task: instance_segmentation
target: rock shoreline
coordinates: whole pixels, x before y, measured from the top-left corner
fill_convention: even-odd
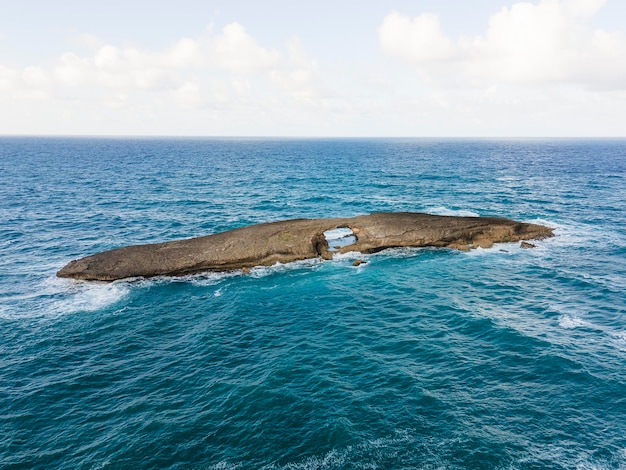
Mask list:
[[[541,225],[524,223],[505,218],[440,216],[420,213],[374,213],[350,218],[298,219],[259,224],[201,237],[155,244],[130,246],[103,252],[70,262],[57,273],[58,277],[86,280],[110,281],[135,277],[176,276],[212,271],[222,272],[314,258],[332,259],[333,253],[357,252],[374,253],[388,248],[409,247],[445,247],[463,250],[480,247],[489,248],[495,243],[542,239],[553,236],[553,229]],[[352,244],[333,251],[323,233],[338,228],[350,228],[356,241]]]

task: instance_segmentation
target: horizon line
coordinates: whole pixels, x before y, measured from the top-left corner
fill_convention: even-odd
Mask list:
[[[155,138],[170,139],[183,138],[196,139],[270,139],[285,140],[289,139],[300,140],[326,139],[330,140],[335,139],[414,139],[486,140],[538,140],[542,139],[551,140],[617,140],[626,139],[626,135],[622,136],[548,136],[456,136],[449,135],[443,136],[405,136],[381,135],[373,136],[351,135],[340,136],[326,135],[316,135],[312,136],[302,135],[203,135],[181,134],[34,134],[25,133],[21,134],[0,134],[0,138],[80,138],[89,138],[118,139],[129,138],[144,139]]]

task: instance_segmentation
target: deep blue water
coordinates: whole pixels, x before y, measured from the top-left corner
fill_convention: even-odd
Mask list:
[[[626,140],[350,140],[0,138],[0,469],[184,468],[357,469],[553,468],[614,469],[626,467]],[[70,260],[115,247],[198,236],[260,222],[299,217],[353,216],[374,211],[419,211],[442,214],[503,216],[556,227],[556,236],[527,251],[512,243],[467,253],[430,249],[391,250],[365,257],[368,263],[354,268],[350,254],[325,262],[315,260],[233,273],[91,284],[57,279],[54,273]]]

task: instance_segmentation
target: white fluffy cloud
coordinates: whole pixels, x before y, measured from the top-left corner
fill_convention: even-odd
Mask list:
[[[268,50],[258,45],[255,39],[247,33],[243,27],[237,23],[233,23],[224,27],[222,34],[209,44],[209,64],[216,67],[240,73],[252,73],[258,71],[266,70],[276,65],[280,61],[280,56],[278,52],[274,50]]]
[[[218,134],[251,133],[245,130],[237,132],[236,128],[273,127],[272,134],[284,124],[268,119],[269,114],[287,119],[288,124],[314,112],[325,99],[316,61],[312,60],[296,38],[289,40],[281,50],[263,47],[240,23],[230,23],[216,33],[208,32],[197,38],[182,38],[160,51],[105,43],[90,35],[83,35],[75,40],[74,45],[89,49],[92,53],[67,52],[42,65],[34,64],[18,69],[0,65],[0,132],[47,132],[72,134],[77,133],[141,134],[164,133]]]
[[[311,74],[316,64],[308,58],[303,50],[295,57],[291,42],[287,46],[287,53],[281,54],[276,50],[263,48],[239,23],[232,23],[225,26],[219,34],[192,39],[184,37],[163,51],[152,51],[131,47],[119,47],[109,44],[102,44],[91,36],[89,44],[97,47],[91,56],[83,56],[70,52],[64,53],[48,67],[32,65],[20,70],[0,66],[0,92],[5,92],[4,99],[23,99],[38,93],[52,94],[57,98],[68,98],[82,94],[86,88],[109,97],[124,93],[136,91],[172,92],[177,102],[185,105],[200,104],[205,102],[211,94],[211,89],[220,89],[219,93],[213,93],[214,97],[232,92],[241,95],[247,93],[246,78],[263,82],[269,86],[280,77],[290,73],[295,79],[284,78],[287,91],[292,93],[294,79],[302,87],[313,86]]]
[[[451,59],[455,52],[455,43],[442,32],[438,15],[431,13],[424,13],[412,19],[395,11],[385,18],[379,30],[379,39],[382,50],[387,53],[415,63],[441,62]]]
[[[489,86],[495,84],[510,84],[531,85],[551,83],[576,84],[595,89],[626,89],[626,38],[623,33],[591,28],[590,19],[603,6],[604,0],[542,0],[537,3],[519,2],[490,16],[486,33],[473,37],[448,37],[443,33],[438,16],[427,12],[412,19],[397,12],[389,13],[378,30],[380,46],[383,52],[414,66],[430,84],[445,86]]]
[[[0,57],[0,134],[247,135],[417,136],[622,135],[626,111],[626,38],[624,33],[599,28],[596,13],[602,6],[603,0],[522,0],[484,19],[483,33],[469,37],[450,33],[443,16],[427,12],[412,18],[397,11],[355,21],[339,31],[322,31],[283,21],[274,25],[285,28],[285,42],[270,46],[282,32],[255,27],[264,36],[255,36],[237,22],[195,36],[182,33],[158,48],[128,43],[123,38],[108,42],[89,34],[74,37],[66,48],[33,56],[17,54]],[[371,24],[379,24],[378,37],[381,55],[375,46],[365,49],[366,41],[347,40],[354,37],[376,39]],[[292,34],[300,30],[304,43]],[[315,59],[306,50],[315,50]]]
[[[176,89],[180,87],[189,87],[188,76],[194,70],[206,70],[219,71],[236,75],[256,74],[270,69],[280,61],[281,57],[277,51],[264,49],[245,30],[239,23],[233,23],[225,26],[220,34],[210,37],[195,39],[183,38],[164,51],[144,51],[131,47],[121,48],[108,44],[100,46],[92,57],[80,57],[72,53],[63,54],[57,62],[52,73],[56,83],[61,86],[91,86],[125,90],[134,89],[155,90]]]

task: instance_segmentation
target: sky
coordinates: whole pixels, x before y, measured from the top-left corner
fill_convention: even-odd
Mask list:
[[[103,3],[80,0],[0,0],[0,135],[94,135],[370,137],[626,137],[626,3],[622,0],[491,0],[463,1],[441,0],[333,1],[299,2],[284,0],[249,1],[235,0],[109,0]]]

